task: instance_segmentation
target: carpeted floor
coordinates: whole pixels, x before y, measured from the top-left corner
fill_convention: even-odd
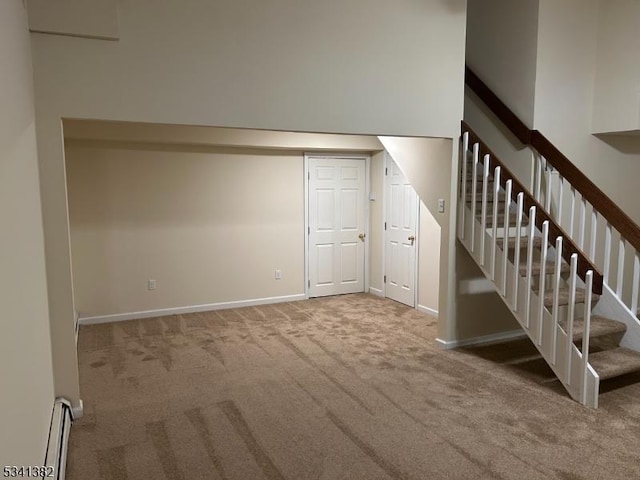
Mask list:
[[[80,338],[80,375],[86,415],[72,427],[67,473],[69,479],[186,479],[291,480],[318,479],[518,479],[607,480],[640,478],[640,388],[637,384],[619,385],[602,395],[600,410],[588,410],[569,399],[527,342],[446,352],[434,345],[436,320],[398,303],[362,294],[290,303],[81,327]]]

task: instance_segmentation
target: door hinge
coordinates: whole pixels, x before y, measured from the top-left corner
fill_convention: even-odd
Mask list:
[[[310,172],[308,172],[308,180],[310,180]]]
[[[308,235],[310,235],[310,226],[308,226]]]
[[[387,223],[385,220],[384,225],[384,229],[386,232],[387,228]]]
[[[387,277],[385,274],[383,277],[383,283],[385,283],[385,285],[387,281]]]
[[[308,280],[308,288],[310,288],[310,280]]]
[[[388,174],[388,168],[385,168],[385,176],[389,175]]]

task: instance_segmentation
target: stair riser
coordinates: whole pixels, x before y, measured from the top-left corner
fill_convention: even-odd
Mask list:
[[[608,335],[590,336],[590,345],[589,352],[592,353],[599,351],[611,349],[618,347],[623,336],[623,334],[610,334]],[[582,340],[580,335],[580,338],[575,338],[574,342],[580,349]]]

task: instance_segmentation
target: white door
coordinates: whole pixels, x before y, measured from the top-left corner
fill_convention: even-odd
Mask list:
[[[365,158],[326,158],[309,156],[308,161],[308,252],[308,295],[312,297],[361,292],[364,291],[366,185],[366,163]]]
[[[407,305],[414,307],[415,301],[417,250],[417,237],[418,199],[416,192],[393,161],[388,157],[386,172],[386,196],[385,268],[386,283],[385,288],[385,296]]]

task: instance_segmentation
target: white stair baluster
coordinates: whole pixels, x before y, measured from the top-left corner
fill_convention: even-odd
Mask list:
[[[570,213],[570,217],[569,222],[570,220],[569,231],[569,238],[573,238],[574,227],[575,213],[575,200],[576,194],[575,189],[572,185],[570,189],[571,200]]]
[[[540,204],[541,194],[542,172],[542,157],[537,153],[535,154],[536,162],[536,171],[535,194],[535,200]]]
[[[524,193],[519,191],[517,198],[516,226],[515,241],[514,263],[513,294],[513,310],[517,312],[518,304],[518,288],[520,276],[520,262],[521,246],[520,242],[522,225],[522,221],[524,209]]]
[[[580,250],[584,250],[585,225],[586,221],[586,201],[583,196],[581,199],[580,206],[579,232],[579,238],[578,243]]]
[[[548,254],[549,220],[544,220],[542,227],[542,239],[540,265],[539,288],[539,299],[538,322],[538,345],[542,345],[543,335],[543,323],[545,307],[546,279],[547,272],[546,271],[546,265]]]
[[[525,310],[525,324],[528,329],[530,326],[530,320],[532,281],[533,248],[535,225],[536,207],[531,205],[529,213],[528,240],[527,263],[526,272],[527,282],[527,286]]]
[[[546,184],[545,189],[545,208],[550,215],[551,211],[551,170],[548,165],[545,158],[545,180]]]
[[[583,404],[587,404],[588,369],[589,347],[589,343],[591,312],[592,291],[593,283],[593,271],[589,270],[586,274],[585,285],[584,321],[584,328],[582,342],[582,348],[583,376],[582,380],[583,384]]]
[[[497,166],[494,171],[494,183],[493,202],[492,216],[493,214],[492,228],[491,260],[491,266],[490,270],[491,276],[491,280],[495,282],[496,253],[496,249],[498,225],[498,207],[500,184],[500,180],[501,170],[500,166]]]
[[[592,206],[591,224],[590,247],[590,260],[595,263],[597,234],[597,228],[598,218],[597,211]]]
[[[559,317],[559,296],[561,281],[562,254],[563,244],[563,240],[562,236],[558,236],[556,240],[555,272],[554,273],[553,296],[553,306],[552,341],[551,339],[552,347],[552,364],[556,365],[557,349],[557,333]]]
[[[508,247],[507,240],[509,235],[510,215],[510,209],[512,202],[512,181],[510,178],[506,183],[504,215],[503,244],[503,259],[502,282],[502,295],[506,298],[508,297],[507,286]]]
[[[620,237],[618,253],[618,265],[617,274],[616,291],[616,295],[622,300],[623,283],[624,271],[625,249],[625,240],[621,235]]]
[[[467,185],[467,179],[468,175],[467,172],[468,154],[469,132],[464,132],[462,139],[462,182],[461,187],[460,202],[462,206],[459,210],[459,234],[461,239],[464,240],[465,236],[465,215],[466,207]]]
[[[483,159],[483,183],[482,194],[481,217],[481,227],[480,260],[480,265],[485,266],[485,249],[486,227],[487,206],[488,184],[490,162],[490,158],[489,154],[486,154]]]
[[[637,250],[635,253],[633,263],[633,274],[632,293],[631,310],[634,315],[638,316],[638,298],[640,286],[640,254]]]
[[[559,175],[558,200],[557,224],[562,228],[563,208],[563,197],[564,183],[564,179],[563,177]]]
[[[611,258],[612,229],[611,225],[607,221],[605,229],[605,236],[604,259],[604,270],[603,268],[604,281],[608,284],[610,283],[609,278]]]
[[[471,252],[475,254],[475,217],[477,209],[476,203],[477,189],[477,181],[479,158],[479,143],[475,143],[473,146],[473,155],[472,178],[472,183],[471,187],[472,191],[471,198],[471,213],[472,217],[471,226]]]
[[[572,374],[572,360],[574,344],[573,343],[573,331],[575,315],[575,303],[577,283],[577,270],[578,254],[574,253],[571,257],[570,266],[569,293],[566,322],[567,343],[566,347],[567,351],[566,357],[567,363],[567,384],[571,384]]]

